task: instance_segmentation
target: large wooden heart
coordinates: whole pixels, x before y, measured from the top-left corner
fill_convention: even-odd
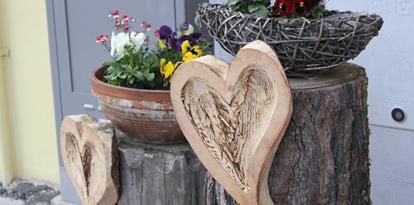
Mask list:
[[[114,129],[110,122],[98,122],[92,116],[84,115],[66,116],[61,123],[61,152],[65,167],[76,191],[83,205],[94,205],[98,204],[105,205],[112,205],[117,202],[118,194],[118,167],[116,142],[114,136]]]
[[[269,194],[268,185],[268,176],[274,155],[290,120],[292,109],[292,101],[290,88],[283,69],[276,55],[268,45],[261,41],[256,41],[243,47],[235,57],[230,66],[226,63],[212,56],[205,56],[182,64],[174,74],[171,86],[171,97],[178,122],[185,136],[196,154],[214,178],[242,205],[269,205],[273,204]]]

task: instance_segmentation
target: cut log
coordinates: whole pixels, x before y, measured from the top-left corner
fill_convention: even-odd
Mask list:
[[[367,112],[367,79],[363,69],[355,65],[347,64],[328,71],[317,79],[308,80],[300,79],[290,79],[290,84],[292,91],[294,108],[291,121],[275,155],[268,180],[269,192],[274,204],[370,204],[369,160],[368,155],[369,136]],[[171,204],[184,205],[233,205],[237,204],[209,174],[187,144],[162,146],[142,144],[133,141],[119,133],[120,140],[119,144],[121,195],[118,204],[157,205]]]
[[[160,145],[144,144],[133,141],[121,133],[117,129],[118,144],[119,148],[120,178],[120,198],[118,202],[119,205],[190,205],[205,204],[204,201],[208,194],[208,182],[211,178],[201,163],[194,154],[189,145],[185,144],[169,145]]]
[[[118,198],[118,169],[117,146],[114,134],[114,129],[112,125],[109,121],[104,121],[98,122],[94,117],[87,115],[73,115],[64,117],[61,126],[61,149],[63,161],[72,183],[83,205],[112,205],[116,203]]]

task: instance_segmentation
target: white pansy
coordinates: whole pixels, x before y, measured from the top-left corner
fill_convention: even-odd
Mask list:
[[[113,33],[112,31],[111,44],[111,50],[110,52],[111,56],[115,57],[115,56],[119,58],[123,56],[124,54],[124,48],[130,41],[129,36],[127,33],[121,32],[115,35],[114,31]]]
[[[142,33],[131,32],[130,37],[131,41],[134,46],[135,50],[137,51],[141,48],[144,43],[146,39],[146,35],[145,34],[141,32]]]
[[[189,35],[194,32],[194,27],[190,24],[189,23],[188,28],[185,33],[185,35]]]
[[[147,36],[143,33],[137,33],[133,31],[130,34],[122,32],[118,33],[119,34],[112,33],[111,42],[111,49],[110,53],[112,57],[121,58],[124,56],[125,46],[129,45],[130,46],[134,47],[135,51],[138,51],[142,46],[145,42]]]

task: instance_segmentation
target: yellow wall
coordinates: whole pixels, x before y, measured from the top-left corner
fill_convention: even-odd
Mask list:
[[[1,86],[5,86],[5,93],[0,93],[0,97],[7,102],[9,118],[8,125],[11,142],[6,147],[10,147],[11,156],[14,161],[14,176],[18,177],[39,179],[59,183],[58,163],[52,90],[51,71],[49,56],[46,5],[44,0],[0,0],[0,38],[1,47],[9,47],[11,56],[3,59],[3,76],[0,75]],[[0,150],[4,154],[8,150]],[[0,123],[5,124],[0,118]],[[0,176],[6,174],[1,172]],[[0,102],[0,111],[2,106]]]
[[[14,167],[14,153],[13,146],[10,146],[12,142],[11,139],[9,125],[8,102],[6,98],[6,91],[5,75],[2,56],[4,55],[3,52],[7,50],[1,47],[3,45],[1,41],[2,37],[1,38],[2,33],[0,32],[0,182],[9,183],[13,179]],[[1,29],[1,23],[0,26]]]

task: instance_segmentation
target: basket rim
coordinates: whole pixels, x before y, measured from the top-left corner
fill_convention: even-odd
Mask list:
[[[197,22],[206,24],[209,31],[210,36],[214,39],[228,52],[234,55],[239,49],[250,41],[257,39],[262,40],[267,43],[278,53],[287,73],[289,73],[299,76],[312,75],[322,70],[326,70],[344,63],[358,56],[366,47],[373,37],[377,36],[384,22],[383,18],[379,15],[360,12],[331,10],[327,10],[327,15],[320,18],[292,17],[277,17],[259,16],[252,14],[248,14],[237,11],[232,11],[226,4],[208,3],[199,4],[197,11]],[[302,45],[305,49],[300,48]]]
[[[338,17],[343,19],[361,17],[365,17],[380,20],[383,18],[379,15],[374,13],[372,14],[364,12],[345,11],[333,10],[327,10],[332,12],[336,12],[336,13],[319,18],[312,19],[304,17],[276,17],[260,16],[253,14],[249,14],[238,11],[232,11],[226,4],[212,3],[204,3],[200,5],[198,9],[197,8],[197,13],[199,13],[201,8],[205,8],[209,10],[226,10],[231,14],[228,16],[235,14],[239,15],[239,17],[250,18],[261,20],[259,19],[290,23],[298,21],[306,21],[310,23],[317,22],[324,20],[332,20],[336,21]]]

